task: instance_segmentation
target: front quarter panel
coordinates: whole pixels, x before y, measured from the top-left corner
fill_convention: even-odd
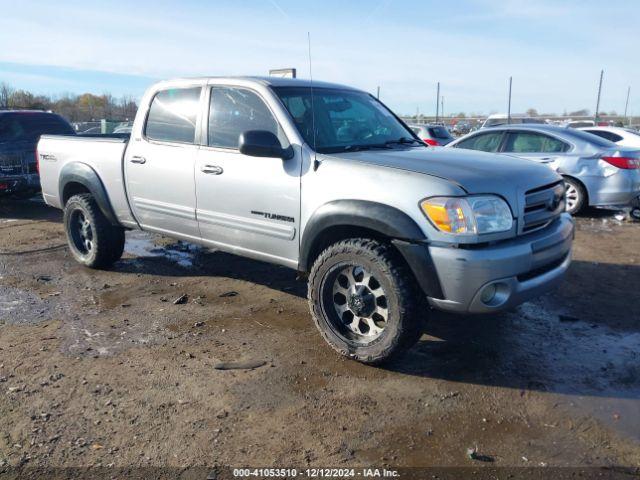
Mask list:
[[[414,221],[427,239],[438,241],[452,242],[450,238],[433,227],[419,209],[419,202],[426,197],[437,196],[460,196],[465,194],[463,189],[446,180],[431,176],[393,168],[369,165],[354,161],[350,162],[336,157],[318,155],[317,170],[312,162],[304,168],[301,181],[302,187],[301,231],[305,232],[308,223],[318,209],[324,205],[337,200],[359,200],[373,202],[389,206],[401,211]],[[313,155],[309,151],[307,159]]]

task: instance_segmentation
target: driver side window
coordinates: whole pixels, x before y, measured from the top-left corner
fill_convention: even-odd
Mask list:
[[[237,149],[239,145],[239,138],[242,133],[251,130],[264,130],[274,133],[284,147],[288,145],[286,137],[270,110],[256,93],[243,88],[231,87],[220,87],[216,86],[211,89],[208,130],[208,146]]]

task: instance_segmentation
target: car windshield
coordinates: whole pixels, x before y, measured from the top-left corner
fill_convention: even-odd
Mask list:
[[[330,153],[378,148],[393,148],[399,146],[425,146],[415,136],[414,132],[403,125],[387,107],[367,93],[350,90],[322,88],[313,88],[313,101],[310,87],[275,87],[274,90],[290,114],[297,128],[307,144],[313,147],[320,153]],[[313,132],[315,127],[315,139]]]

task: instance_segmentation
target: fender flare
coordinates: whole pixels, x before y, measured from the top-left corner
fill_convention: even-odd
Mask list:
[[[323,232],[332,227],[359,227],[372,230],[390,239],[392,244],[398,249],[410,267],[423,291],[429,296],[442,298],[442,292],[436,270],[427,247],[428,239],[417,223],[405,213],[394,207],[377,202],[362,200],[336,200],[323,205],[316,210],[308,221],[301,239],[299,263],[299,270],[307,272],[311,269],[312,254]]]
[[[64,195],[66,187],[71,183],[78,183],[85,187],[91,194],[102,212],[110,223],[115,226],[119,226],[119,223],[109,200],[108,194],[105,187],[96,171],[87,164],[79,162],[73,162],[67,164],[61,169],[59,179],[59,198],[64,207]]]

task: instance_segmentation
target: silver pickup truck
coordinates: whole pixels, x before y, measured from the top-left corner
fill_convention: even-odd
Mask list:
[[[292,268],[308,279],[308,299],[313,320],[328,343],[339,353],[366,363],[379,363],[406,350],[419,339],[430,307],[460,313],[488,313],[510,308],[557,286],[570,264],[574,225],[565,208],[563,179],[550,169],[525,159],[507,162],[493,154],[427,147],[396,115],[370,94],[346,86],[301,80],[253,78],[199,78],[160,82],[149,89],[142,100],[130,138],[43,136],[38,145],[42,192],[47,204],[64,210],[64,223],[71,253],[80,263],[93,268],[107,268],[122,256],[126,229],[140,229]]]

